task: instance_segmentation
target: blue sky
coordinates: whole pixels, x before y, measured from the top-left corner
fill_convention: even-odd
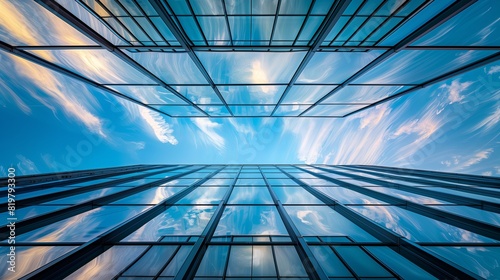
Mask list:
[[[0,176],[4,175],[8,167],[15,166],[20,174],[61,171],[144,163],[305,163],[347,164],[372,164],[500,176],[500,62],[495,62],[411,93],[402,97],[342,119],[298,118],[170,118],[120,99],[108,93],[0,50],[0,122],[2,130],[0,159]],[[28,5],[21,7],[2,0],[0,10],[0,38],[9,43],[41,45],[56,42],[60,44],[96,44],[42,9],[32,18],[25,16],[34,8]],[[455,67],[459,63],[487,56],[495,51],[459,51],[443,53],[442,51],[404,52],[368,73],[358,82],[421,82],[434,73]],[[279,54],[285,58],[262,53],[254,56],[237,53],[238,59],[226,59],[201,53],[200,58],[216,82],[286,82],[290,75],[279,62],[280,58],[291,64],[299,64],[301,54]],[[111,82],[148,80],[132,70],[116,71],[108,65],[126,67],[105,51],[71,51],[63,55],[57,51],[32,51],[47,60],[70,66],[77,65],[81,74],[98,79],[104,78]],[[468,24],[472,35],[461,40],[454,21],[417,42],[442,44],[439,38],[446,38],[455,45],[480,43],[499,46],[500,31],[498,19],[487,20],[494,11],[484,14],[483,21],[471,20]],[[343,61],[330,55],[309,65],[308,75],[299,76],[300,81],[330,81],[330,75],[341,81],[347,77],[337,75],[341,70],[334,67],[323,67],[319,61]],[[176,62],[157,64],[171,69],[157,69],[162,73],[176,72],[179,68],[196,78],[195,69],[181,58]],[[254,98],[273,98],[276,88],[261,87],[260,92],[268,95]],[[47,36],[37,35],[47,27],[36,22],[55,27]],[[373,57],[359,58],[371,60],[380,53],[372,52]],[[37,21],[37,17],[43,17],[43,21]],[[469,41],[471,36],[478,41]],[[246,67],[251,69],[238,72]]]

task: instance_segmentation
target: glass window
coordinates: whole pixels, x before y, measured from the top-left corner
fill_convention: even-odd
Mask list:
[[[208,222],[212,216],[215,209],[213,206],[172,206],[162,213],[125,238],[124,241],[156,241],[160,237],[166,235],[197,235],[201,234]]]
[[[218,88],[225,100],[229,104],[276,104],[283,92],[286,86],[218,86]]]
[[[3,22],[0,25],[0,40],[12,45],[95,45],[97,44],[79,32],[74,28],[47,10],[37,3],[32,1],[2,1],[1,6]]]
[[[304,114],[304,116],[323,116],[342,117],[348,114],[358,110],[364,107],[366,107],[366,105],[318,105],[313,108]]]
[[[422,83],[441,74],[454,70],[464,65],[485,57],[494,53],[494,51],[453,51],[449,50],[445,51],[439,50],[413,50],[407,51],[403,50],[383,62],[369,71],[358,79],[354,80],[358,83],[369,84],[415,84]]]
[[[180,247],[180,248],[164,270],[161,274],[160,276],[176,276],[181,267],[185,261],[192,247],[191,245],[184,245]]]
[[[454,46],[496,46],[500,45],[500,29],[498,26],[498,12],[500,9],[500,2],[493,0],[486,0],[476,2],[468,8],[430,32],[415,42],[414,45],[425,46],[429,45]],[[467,33],[467,37],[462,35]]]
[[[225,84],[230,83],[268,84],[273,83],[288,83],[304,56],[304,52],[277,53],[263,52],[231,52],[227,53],[213,52],[196,52],[200,59],[215,83]]]
[[[462,192],[458,190],[454,190],[449,188],[435,187],[422,187],[420,188],[432,190],[440,192],[445,193],[466,197],[482,200],[491,202],[496,203],[500,203],[500,198],[496,198],[494,197],[481,195],[470,193]]]
[[[295,104],[296,102],[302,104],[313,104],[322,97],[331,91],[336,87],[334,86],[312,86],[294,85],[290,90],[284,99],[282,104]]]
[[[223,104],[212,88],[209,86],[174,86],[174,89],[187,98],[196,104]]]
[[[494,279],[499,277],[500,273],[498,269],[498,265],[500,262],[500,247],[447,247],[427,246],[425,248],[451,261],[456,264],[461,266],[475,273],[481,277],[487,279]]]
[[[412,193],[401,190],[391,188],[381,187],[370,187],[369,189],[386,194],[392,196],[410,201],[415,203],[424,204],[450,204],[450,202],[448,202],[430,197],[425,196]]]
[[[247,187],[242,187],[234,188],[227,204],[274,204],[268,190],[266,187],[255,187],[249,186]]]
[[[0,279],[19,279],[23,276],[61,256],[77,248],[73,246],[35,246],[31,247],[21,246],[15,246],[15,272],[9,271],[6,264],[1,266],[5,269],[0,270]],[[0,249],[0,253],[4,260],[8,262],[10,257],[6,255],[11,254],[10,246],[2,246]]]
[[[346,86],[326,99],[320,104],[339,103],[373,103],[387,97],[391,96],[410,87],[396,86]]]
[[[252,246],[232,246],[231,248],[229,260],[226,273],[226,276],[244,276],[251,277],[252,267]]]
[[[376,242],[377,240],[355,224],[329,207],[325,206],[284,206],[287,212],[295,225],[303,236],[309,235],[316,236],[348,236],[357,241],[371,241]]]
[[[182,116],[186,117],[201,116],[206,116],[201,111],[197,109],[193,106],[151,106],[171,116],[178,117],[182,117]]]
[[[279,275],[282,276],[290,276],[303,277],[307,277],[307,274],[301,261],[294,247],[292,246],[274,246],[274,249],[276,257],[276,262],[278,267]]]
[[[248,179],[242,178],[237,180],[236,185],[243,186],[257,186],[259,185],[264,186],[266,185],[265,181],[261,178],[253,179]]]
[[[143,252],[147,249],[147,246],[114,246],[88,263],[77,270],[66,278],[64,279],[113,279],[118,273],[124,269]]]
[[[108,86],[108,87],[128,96],[133,98],[146,104],[169,104],[186,105],[186,102],[182,100],[177,96],[173,93],[162,87],[148,86],[141,87],[129,86]]]
[[[299,77],[297,82],[304,83],[341,83],[384,52],[380,51],[370,51],[368,52],[316,52],[302,73]]]
[[[444,206],[432,205],[428,207],[439,209],[447,212],[452,213],[472,219],[478,220],[487,223],[498,226],[500,226],[500,214],[484,210],[466,206],[454,206],[448,205]]]
[[[229,246],[209,246],[205,253],[205,254],[200,264],[196,273],[196,276],[223,276],[224,270],[225,265],[229,250]]]
[[[265,105],[263,106],[229,106],[235,117],[236,116],[244,116],[253,117],[266,116],[270,116],[274,107],[275,106],[271,106]]]
[[[122,199],[116,201],[111,204],[156,204],[170,197],[186,188],[183,187],[155,187],[126,197]]]
[[[130,52],[127,54],[146,68],[169,84],[208,84],[207,82],[193,61],[190,59],[188,54],[184,53],[151,52],[136,52],[134,53]]]
[[[222,199],[227,191],[228,191],[228,187],[205,187],[201,188],[198,188],[193,191],[177,202],[176,204],[219,204]]]
[[[121,275],[126,276],[156,276],[160,270],[167,262],[175,252],[178,246],[153,246],[137,261]]]
[[[79,194],[58,199],[54,200],[44,203],[44,205],[59,204],[76,204],[95,199],[101,198],[105,196],[114,194],[128,189],[132,187],[108,187],[110,188],[105,188],[86,192]]]
[[[236,235],[268,235],[272,234],[279,235],[287,235],[287,232],[275,206],[227,206],[224,211],[219,223],[214,234],[215,236]]]
[[[21,208],[15,210],[15,216],[18,222],[19,221],[26,219],[43,214],[64,208],[69,206],[63,205],[51,206],[39,205],[35,205],[33,206],[29,206]],[[4,213],[0,213],[0,225],[8,224],[10,221],[6,218],[12,217],[9,213],[11,212],[2,212]]]
[[[328,277],[353,277],[352,275],[339,258],[335,254],[330,247],[326,246],[310,246],[311,251]]]
[[[339,254],[359,277],[392,277],[393,275],[379,264],[373,259],[364,251],[360,247],[354,246],[334,246],[335,249]]]
[[[437,279],[426,271],[399,254],[393,250],[387,247],[375,246],[367,246],[364,248],[368,251],[390,268],[394,271],[398,273],[403,279]]]
[[[293,105],[280,105],[276,110],[273,116],[297,116],[310,107],[310,105],[300,105],[297,104]]]
[[[312,195],[304,189],[300,187],[272,187],[274,192],[280,201],[284,204],[324,204],[321,201]]]
[[[147,207],[136,206],[132,207],[128,206],[103,206],[45,226],[37,229],[17,236],[15,241],[46,242],[86,242],[125,221],[133,217],[143,211],[147,209]]]
[[[390,230],[412,241],[431,242],[496,242],[496,241],[480,235],[418,214],[395,206],[348,206],[352,209],[373,221]]]
[[[346,188],[340,187],[314,187],[314,189],[318,190],[323,193],[327,196],[341,203],[346,204],[386,204],[386,203],[377,199],[371,197]]]

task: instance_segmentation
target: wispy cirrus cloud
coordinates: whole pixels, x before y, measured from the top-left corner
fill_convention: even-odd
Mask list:
[[[203,141],[206,145],[212,145],[220,151],[224,150],[225,146],[225,140],[216,130],[220,128],[222,124],[212,121],[207,118],[196,118],[191,121],[196,125],[199,130],[198,133],[199,139]]]
[[[170,124],[166,122],[163,116],[159,113],[148,109],[143,107],[139,107],[140,115],[145,122],[158,140],[163,143],[169,143],[173,145],[179,144],[177,138],[173,134],[173,130]]]

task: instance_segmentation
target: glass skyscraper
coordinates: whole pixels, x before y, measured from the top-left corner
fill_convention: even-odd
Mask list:
[[[11,227],[1,226],[1,255],[13,254],[8,240],[15,239],[16,272],[0,271],[2,279],[143,279],[450,279],[498,278],[499,272],[500,178],[373,166],[287,165],[138,165],[134,166],[18,177],[14,215],[4,211],[2,221],[15,217],[15,234],[12,239]]]

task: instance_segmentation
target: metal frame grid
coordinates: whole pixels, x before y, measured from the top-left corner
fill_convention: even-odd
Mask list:
[[[482,2],[474,0],[456,0],[433,16],[438,2],[430,0],[409,0],[405,1],[371,0],[356,1],[338,0],[278,0],[260,1],[214,0],[208,1],[182,0],[33,0],[93,41],[98,45],[15,45],[0,41],[0,49],[64,74],[124,99],[171,117],[187,118],[206,117],[218,118],[237,117],[281,117],[342,118],[394,99],[465,72],[498,60],[500,56],[500,46],[482,45],[455,45],[413,44],[418,40],[469,8]],[[485,52],[480,57],[443,71],[416,83],[359,83],[367,73],[399,54],[420,51],[439,51],[443,52],[464,51]],[[67,66],[62,63],[47,61],[35,51],[69,51],[89,52],[105,50],[138,72],[151,82],[110,83],[100,81],[75,71],[80,65]],[[253,61],[259,66],[271,54],[279,57],[284,54],[297,54],[298,61],[275,60],[280,66],[269,71],[293,70],[281,79],[252,81],[235,81],[218,77],[218,73],[225,76],[236,69],[224,69],[224,64],[245,57],[266,55]],[[342,55],[347,62],[339,62],[340,68],[331,71],[344,71],[341,67],[360,60],[364,61],[343,79],[311,82],[301,77],[312,73],[320,55]],[[141,58],[161,61],[156,63],[175,64],[179,60],[197,73],[193,76],[172,72],[165,74],[162,69],[144,62]],[[206,60],[221,54],[225,62],[215,67]],[[355,100],[340,98],[347,90],[360,96]],[[147,95],[161,96],[155,101],[148,99]],[[380,96],[371,96],[374,88],[379,90]],[[140,94],[130,94],[132,89],[141,90]],[[362,59],[359,55],[368,55],[374,59]],[[427,15],[427,22],[417,19]],[[184,75],[181,82],[175,75]],[[246,66],[237,64],[238,69]]]
[[[374,166],[285,165],[139,165],[133,166],[18,177],[16,211],[35,212],[34,216],[20,217],[16,224],[16,247],[28,249],[24,254],[18,253],[18,259],[27,259],[27,269],[21,279],[60,279],[83,272],[106,273],[108,278],[144,277],[151,279],[232,279],[254,277],[265,279],[307,278],[312,279],[378,279],[405,279],[405,272],[396,264],[403,261],[412,263],[413,268],[441,279],[483,279],[477,273],[458,264],[463,257],[436,253],[432,248],[466,248],[500,249],[500,227],[493,221],[444,208],[449,207],[477,210],[489,215],[500,212],[500,178]],[[445,227],[435,227],[434,222],[479,236],[480,240],[421,240],[400,235],[419,219],[428,219],[423,237],[434,230],[443,231]],[[238,214],[238,206],[246,215],[259,207],[267,207],[277,214],[271,219],[282,221],[282,233],[273,232],[273,223],[261,232],[244,231],[254,221],[248,216],[227,218]],[[319,207],[338,216],[325,225],[325,217],[312,220],[317,228],[329,227],[332,234],[309,233],[301,222],[305,215],[292,212],[295,206],[313,213]],[[103,208],[123,208],[136,215],[116,216],[96,231],[83,217]],[[363,211],[357,211],[360,207],[375,209],[398,209],[411,213],[392,217],[400,220],[399,229],[389,226]],[[168,186],[177,190],[150,203],[140,202],[148,197],[146,193]],[[0,249],[9,248],[7,231],[2,226]],[[161,215],[183,207],[192,209],[177,217]],[[70,228],[78,216],[78,234],[61,232],[59,228]],[[380,249],[394,252],[389,260],[376,252]],[[179,229],[166,235],[160,231],[160,226]],[[230,222],[237,232],[219,230]],[[210,213],[205,223],[199,223],[205,209]],[[96,270],[84,270],[90,265],[100,267],[101,262],[108,265]],[[190,223],[199,224],[199,231],[189,231]],[[370,240],[359,239],[358,233],[372,236]],[[30,262],[30,257],[42,258],[44,262]],[[121,250],[123,256],[116,260],[116,250]],[[363,260],[363,266],[357,265],[356,257]],[[340,191],[334,194],[324,189],[334,189]],[[58,207],[58,209],[38,210],[46,207]],[[91,223],[100,223],[98,215]],[[40,193],[40,186],[45,186],[45,193]],[[141,238],[145,234],[153,234],[153,237]],[[392,191],[376,191],[381,187]],[[268,274],[261,272],[264,264]],[[258,188],[259,194],[250,194]],[[61,233],[47,236],[48,232]]]

